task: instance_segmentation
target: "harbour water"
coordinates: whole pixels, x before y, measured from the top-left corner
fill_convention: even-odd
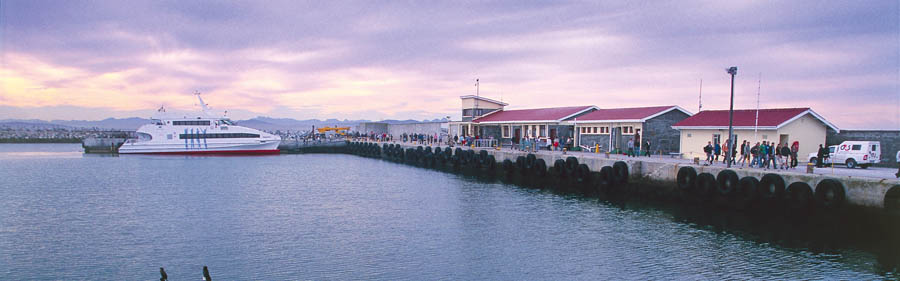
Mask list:
[[[376,279],[381,280],[485,279],[522,280],[684,279],[898,279],[898,253],[878,245],[896,245],[899,238],[892,234],[858,236],[841,225],[798,224],[787,219],[748,217],[706,209],[633,201],[617,202],[518,186],[339,153],[248,157],[116,156],[82,155],[78,144],[0,145],[0,274],[10,280],[158,280],[158,267],[165,267],[171,280],[200,280],[202,266],[208,265],[214,280]]]

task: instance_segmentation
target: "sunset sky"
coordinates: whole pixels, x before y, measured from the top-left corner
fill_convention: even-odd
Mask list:
[[[188,109],[195,103],[192,93],[199,90],[214,109],[227,109],[231,118],[242,119],[260,116],[295,118],[382,119],[433,119],[449,115],[459,120],[460,95],[475,94],[474,79],[481,79],[481,95],[510,103],[509,109],[577,105],[616,107],[676,104],[697,113],[701,78],[704,109],[728,109],[730,78],[724,68],[739,66],[735,89],[735,108],[755,108],[758,83],[761,74],[761,107],[810,107],[843,129],[900,129],[900,6],[897,1],[515,1],[500,2],[469,1],[283,1],[4,1],[0,2],[0,119],[17,118],[96,120],[111,117],[148,117],[160,106]]]

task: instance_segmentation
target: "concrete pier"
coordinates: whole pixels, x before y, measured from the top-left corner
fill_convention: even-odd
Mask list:
[[[452,147],[455,155],[456,148],[460,148],[464,151],[473,150],[476,156],[484,151],[496,161],[496,169],[500,170],[501,163],[508,160],[514,163],[522,156],[534,155],[534,159],[542,159],[550,171],[557,160],[565,160],[570,157],[575,157],[579,164],[585,164],[592,172],[596,172],[607,166],[611,167],[617,162],[624,162],[627,166],[629,178],[628,183],[660,189],[657,192],[678,194],[678,173],[684,167],[693,168],[697,175],[707,173],[715,177],[724,170],[732,170],[739,179],[750,177],[760,180],[765,176],[771,174],[783,179],[785,189],[795,183],[804,183],[795,185],[799,187],[809,186],[805,194],[799,190],[800,198],[789,198],[799,196],[788,194],[783,189],[779,194],[784,197],[776,199],[782,204],[791,204],[797,202],[806,204],[812,208],[817,188],[823,180],[835,180],[843,186],[843,206],[881,210],[888,209],[892,212],[900,212],[893,209],[900,205],[900,198],[894,197],[900,194],[900,181],[894,179],[874,178],[840,175],[806,174],[804,165],[802,171],[766,170],[755,168],[734,168],[728,169],[723,165],[714,166],[696,165],[662,158],[634,157],[629,158],[615,155],[580,153],[564,153],[560,151],[549,151],[529,152],[504,149],[500,150],[489,148]],[[386,145],[397,145],[403,149],[415,152],[420,145],[408,143],[372,143],[368,145],[378,147],[377,157],[389,158],[382,149]],[[448,146],[432,146],[432,150],[439,147],[443,152]]]

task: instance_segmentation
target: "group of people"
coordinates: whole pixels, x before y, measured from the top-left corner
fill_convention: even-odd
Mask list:
[[[730,149],[728,145],[722,145],[717,141],[714,144],[711,140],[703,149],[706,156],[706,161],[708,165],[718,163],[721,155],[721,163],[735,165],[739,162],[742,168],[747,164],[751,167],[779,169],[779,164],[782,169],[795,169],[798,165],[798,160],[799,142],[795,141],[790,145],[783,143],[776,144],[773,142],[764,141],[753,144],[745,139],[739,146],[735,141]],[[726,144],[730,140],[726,140]]]
[[[651,142],[649,139],[645,140],[644,146],[642,148],[640,145],[640,141],[638,136],[637,136],[631,140],[626,142],[627,150],[626,155],[629,157],[633,157],[644,156],[651,157]]]

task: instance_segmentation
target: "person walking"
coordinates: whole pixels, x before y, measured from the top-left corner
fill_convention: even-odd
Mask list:
[[[651,143],[650,139],[648,139],[646,140],[645,149],[645,153],[644,151],[645,156],[650,157],[651,155]]]
[[[790,157],[790,164],[791,168],[796,168],[798,165],[798,159],[799,143],[798,141],[794,141],[790,149],[791,154]]]
[[[820,144],[817,152],[816,163],[816,167],[818,168],[822,168],[823,166],[824,160],[824,156],[826,152],[826,151],[822,144]]]
[[[789,146],[785,143],[783,147],[782,148],[782,153],[784,158],[784,162],[782,164],[782,168],[785,170],[789,169],[787,168],[792,168],[791,157],[792,154],[790,146]]]
[[[728,162],[729,154],[730,156],[729,146],[730,140],[726,139],[722,146],[722,157],[723,155],[722,163],[725,164]]]
[[[718,162],[719,158],[719,156],[721,153],[721,147],[718,141],[717,140],[713,147],[714,157],[715,155],[714,162]]]
[[[749,151],[747,146],[747,142],[745,139],[741,144],[739,150],[740,148],[740,159],[741,167],[743,167],[746,161],[745,162],[745,157]]]
[[[754,146],[750,148],[750,153],[752,157],[752,161],[750,163],[749,167],[751,167],[758,166],[759,162],[759,154],[760,144],[758,141]]]
[[[626,144],[627,148],[627,156],[629,157],[633,157],[634,155],[634,144],[632,140],[628,140]]]
[[[896,160],[899,165],[900,163],[900,151],[899,149],[896,155]],[[898,178],[900,178],[900,168],[898,168],[898,172],[894,175]]]
[[[772,169],[778,169],[778,165],[776,156],[775,155],[778,148],[775,146],[774,142],[770,144],[770,147],[768,151],[769,153],[769,160],[771,161],[772,165]]]
[[[712,159],[713,159],[712,155],[713,149],[714,149],[711,141],[709,141],[707,145],[703,147],[703,151],[705,152],[706,156],[706,161],[708,165],[712,163]]]
[[[768,169],[769,165],[768,158],[768,152],[769,148],[768,143],[767,141],[763,141],[762,144],[759,149],[760,159],[759,167],[761,168]]]

